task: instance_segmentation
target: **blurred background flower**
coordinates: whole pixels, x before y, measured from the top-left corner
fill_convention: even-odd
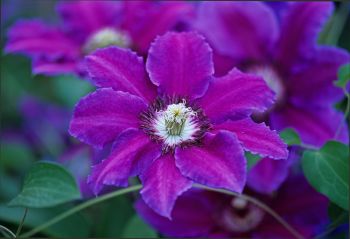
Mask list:
[[[0,193],[0,223],[15,231],[23,214],[23,209],[6,207],[6,203],[17,195],[21,189],[24,176],[35,161],[46,160],[60,163],[74,175],[85,199],[92,197],[90,189],[86,184],[86,178],[90,171],[91,163],[96,163],[106,155],[106,151],[97,151],[88,146],[77,141],[68,135],[68,123],[71,118],[74,106],[81,97],[95,90],[89,81],[80,79],[81,68],[77,67],[86,53],[102,45],[96,45],[96,40],[109,40],[110,30],[100,32],[95,30],[104,30],[111,24],[108,20],[94,29],[89,22],[95,14],[84,16],[84,6],[103,3],[90,1],[78,2],[74,1],[36,0],[1,0],[1,84]],[[259,236],[272,238],[278,234],[280,239],[290,236],[276,221],[246,202],[224,195],[194,190],[185,194],[175,207],[175,214],[173,222],[154,214],[142,201],[138,201],[138,193],[125,195],[100,204],[72,216],[40,232],[37,236],[52,237],[138,237],[183,236],[190,235],[220,237],[233,236]],[[320,234],[333,227],[338,227],[328,238],[348,238],[348,221],[339,219],[343,212],[335,205],[326,201],[323,196],[317,193],[301,178],[288,178],[288,175],[298,175],[301,171],[298,161],[300,157],[300,148],[293,147],[289,162],[275,161],[264,159],[251,169],[247,187],[244,192],[268,204],[305,236]],[[188,23],[201,13],[202,21],[212,21],[216,19],[203,10],[214,12],[214,8],[204,7],[216,3],[190,2],[138,2],[130,1],[127,3],[117,2],[125,7],[108,8],[104,13],[98,13],[97,23],[109,16],[108,12],[118,15],[115,29],[121,29],[127,33],[128,37],[117,37],[112,30],[112,43],[128,43],[131,48],[144,56],[153,37],[169,30],[180,31],[192,29]],[[74,44],[74,51],[79,51],[72,59],[47,57],[46,53],[38,57],[30,53],[31,59],[19,54],[5,54],[5,45],[12,40],[8,38],[11,27],[33,20],[36,25],[39,20],[40,24],[30,29],[26,27],[24,32],[36,34],[40,30],[53,27],[59,27],[61,36]],[[350,4],[346,2],[335,2],[334,11],[325,22],[316,38],[318,44],[350,50]],[[30,209],[24,224],[24,231],[33,228],[76,205],[81,201],[43,209]],[[276,15],[276,27],[282,30],[282,24],[290,3],[280,2],[269,2],[260,4]],[[220,64],[219,74],[228,71],[233,65],[240,66],[239,61],[233,62],[230,55],[219,55],[214,52],[216,59]],[[39,46],[61,53],[57,43],[43,34]],[[218,24],[200,29],[202,33],[210,35],[232,24],[228,16],[229,23],[223,26]],[[312,138],[301,135],[304,141],[318,146],[329,136]],[[330,102],[339,111],[345,112],[345,100],[338,98]],[[26,53],[26,43],[22,42],[19,46],[13,47],[11,51]],[[317,73],[322,78],[330,67],[322,65],[322,73],[317,68]],[[315,94],[310,89],[302,93],[303,100]],[[65,61],[72,64],[67,68],[56,68]],[[215,36],[207,39],[215,50]],[[292,28],[300,15],[298,11],[295,18],[291,19]],[[222,46],[232,52],[231,41]],[[258,25],[265,21],[269,18],[258,18]],[[239,27],[245,26],[243,20],[238,19]],[[320,118],[331,117],[331,114],[323,113]],[[303,28],[308,22],[302,21],[299,28]],[[266,36],[274,37],[273,31],[269,31]],[[246,216],[250,213],[255,216],[253,220]],[[23,37],[23,32],[19,31],[15,35]],[[58,15],[57,8],[59,1],[61,7]],[[278,130],[286,125],[275,125]],[[137,214],[134,208],[135,201],[136,208],[142,218]],[[230,8],[225,8],[226,13],[230,14]],[[138,183],[136,179],[131,179],[131,183]],[[266,63],[272,59],[265,56]],[[289,117],[283,122],[287,122],[293,118]],[[333,57],[325,57],[332,62]],[[32,66],[39,68],[33,72]],[[288,44],[286,52],[290,54]],[[16,43],[18,37],[11,42]],[[244,32],[247,27],[238,32]]]

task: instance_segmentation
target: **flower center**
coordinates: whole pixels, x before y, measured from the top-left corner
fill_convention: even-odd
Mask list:
[[[166,110],[157,112],[158,116],[156,122],[156,127],[158,130],[157,134],[161,135],[165,134],[168,136],[189,136],[184,134],[183,132],[196,130],[196,123],[191,120],[197,115],[190,107],[186,107],[185,103],[174,104],[168,105]]]
[[[236,197],[232,199],[231,204],[226,207],[222,212],[221,216],[219,219],[221,225],[227,230],[237,233],[242,233],[247,232],[254,229],[260,224],[264,217],[264,213],[261,209],[241,198]]]
[[[177,146],[185,146],[198,143],[204,134],[209,128],[209,122],[200,109],[195,109],[187,104],[186,99],[181,99],[179,100],[157,100],[148,110],[148,111],[141,114],[141,119],[142,123],[141,126],[147,134],[149,134],[151,138],[163,144],[163,152],[167,152],[174,149]]]
[[[125,47],[125,48],[131,45],[131,40],[130,38],[125,32],[119,31],[113,28],[109,27],[100,30],[92,34],[87,40],[83,47],[83,51],[87,54],[92,52],[99,48],[103,48],[109,46],[113,46]]]
[[[285,88],[281,79],[279,75],[272,67],[265,65],[254,65],[250,67],[249,66],[247,71],[254,74],[261,76],[265,81],[272,91],[273,90],[276,94],[276,102],[277,104],[283,101],[285,94]]]

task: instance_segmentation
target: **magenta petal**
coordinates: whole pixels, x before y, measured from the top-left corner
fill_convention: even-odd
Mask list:
[[[176,95],[191,98],[196,98],[202,96],[207,89],[209,83],[209,79],[214,72],[214,68],[212,58],[212,50],[201,35],[193,32],[174,33],[170,32],[161,37],[156,38],[149,51],[146,67],[152,81],[155,84],[160,88],[161,92],[171,96]]]
[[[164,1],[160,2],[152,1],[125,1],[124,3],[122,28],[130,34],[133,41],[139,51],[147,53],[150,43],[155,39],[157,35],[163,35],[167,31],[174,28],[177,23],[181,23],[187,20],[190,16],[194,9],[194,7],[191,3],[179,1]]]
[[[287,177],[289,172],[289,167],[290,165],[289,160],[276,160],[267,157],[262,159],[249,171],[247,181],[247,185],[251,188],[260,193],[269,194],[278,189]]]
[[[207,92],[199,101],[200,106],[202,107],[206,115],[213,121],[222,120],[226,118],[234,117],[242,113],[245,115],[249,114],[253,111],[263,111],[273,104],[274,93],[261,77],[255,75],[242,73],[238,69],[234,68],[228,75],[219,78],[215,78],[211,81]]]
[[[91,175],[89,177],[88,181],[92,186],[93,191],[96,195],[102,190],[103,185],[124,186],[128,186],[128,178],[131,176],[135,176],[139,174],[149,166],[154,160],[160,156],[161,150],[159,146],[150,141],[149,137],[141,131],[136,129],[130,129],[123,132],[117,139],[113,146],[112,152],[107,158],[97,165],[93,167]]]
[[[199,8],[197,27],[208,39],[215,49],[219,52],[230,56],[237,60],[247,59],[261,59],[265,57],[278,36],[278,26],[276,17],[271,9],[262,2],[231,2],[227,1],[219,2],[208,2],[202,2]]]
[[[190,178],[195,182],[212,187],[222,188],[237,192],[242,192],[246,179],[246,162],[242,148],[234,134],[228,131],[220,131],[216,134],[206,134],[202,147],[177,148],[175,154],[176,164],[182,174]]]
[[[116,90],[124,91],[144,98],[150,101],[154,99],[156,94],[156,89],[147,78],[142,57],[138,57],[135,53],[127,49],[123,49],[115,47],[108,47],[110,48],[101,49],[86,57],[86,67],[90,77],[97,87],[111,87]]]
[[[99,89],[83,98],[76,106],[73,117],[71,121],[69,130],[71,135],[78,138],[83,142],[101,148],[108,143],[113,142],[121,132],[129,128],[139,128],[139,122],[138,117],[141,112],[147,109],[147,106],[141,98],[128,93],[115,91],[109,88],[105,88],[103,89]]]
[[[11,28],[8,33],[8,41],[5,50],[7,52],[20,53],[28,55],[32,57],[45,56],[46,58],[55,59],[63,57],[74,59],[80,56],[79,47],[72,41],[61,31],[57,28],[51,27],[46,25],[42,22],[37,20],[27,20],[25,21],[19,21],[13,26]]]
[[[143,188],[141,191],[142,196],[145,202],[155,211],[161,215],[170,219],[171,219],[171,213],[175,203],[177,197],[190,188],[192,184],[192,182],[181,174],[178,169],[175,165],[174,157],[169,153],[158,158],[141,176],[141,180],[143,184]]]
[[[287,145],[283,142],[279,136],[276,131],[272,130],[263,123],[258,124],[248,118],[240,120],[234,121],[227,121],[221,124],[215,125],[215,129],[222,130],[228,130],[233,132],[236,134],[238,139],[242,144],[245,149],[255,154],[258,154],[262,156],[268,156],[277,159],[287,159],[288,155]]]
[[[33,63],[33,73],[36,74],[55,75],[73,73],[79,73],[78,70],[78,66],[76,62],[74,61],[69,60],[63,61],[48,61],[44,59],[36,59]]]
[[[272,113],[270,119],[272,127],[279,130],[283,129],[287,127],[291,127],[295,129],[299,134],[301,138],[304,143],[311,144],[317,146],[322,146],[325,142],[329,140],[334,139],[347,143],[348,141],[348,129],[346,124],[343,120],[344,114],[336,111],[332,107],[324,108],[304,108],[288,105],[283,111]],[[340,127],[339,132],[337,137],[335,137],[338,127]]]
[[[57,5],[57,10],[63,20],[65,26],[68,30],[74,34],[73,36],[81,39],[88,37],[89,34],[104,27],[113,26],[120,20],[121,11],[120,4],[114,1],[106,1],[100,0],[96,1],[90,0],[88,1],[62,1]]]
[[[315,53],[314,57],[310,60],[309,64],[298,73],[293,75],[288,82],[288,92],[289,90],[293,101],[304,105],[306,101],[308,105],[319,105],[332,104],[341,100],[345,96],[342,90],[334,85],[334,81],[337,80],[337,76],[338,68],[342,65],[350,62],[350,54],[346,51],[338,48],[325,46],[323,47],[319,47]]]
[[[285,13],[282,22],[280,37],[276,54],[276,62],[282,66],[285,70],[290,69],[298,62],[301,63],[305,60],[311,57],[315,48],[318,35],[327,19],[330,15],[333,9],[333,2],[299,2],[291,4]]]
[[[209,234],[209,233],[216,225],[213,216],[215,207],[207,195],[201,191],[189,190],[179,197],[175,204],[172,214],[172,220],[159,215],[146,205],[142,199],[138,201],[135,206],[136,210],[145,221],[149,223],[158,231],[168,237],[202,237]]]

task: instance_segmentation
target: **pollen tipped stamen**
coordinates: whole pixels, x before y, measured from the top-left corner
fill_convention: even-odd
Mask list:
[[[185,123],[183,119],[179,124],[178,122],[166,121],[167,129],[167,130],[169,134],[169,135],[176,136],[181,136],[181,132],[183,131],[184,127],[184,123]]]
[[[150,138],[163,144],[163,152],[165,153],[174,149],[178,146],[183,147],[192,144],[197,144],[202,139],[203,135],[210,127],[209,122],[203,114],[201,110],[190,107],[184,99],[181,100],[170,98],[168,105],[166,101],[158,100],[150,107],[148,111],[141,114],[141,120],[142,122],[141,127],[146,133],[150,135]]]

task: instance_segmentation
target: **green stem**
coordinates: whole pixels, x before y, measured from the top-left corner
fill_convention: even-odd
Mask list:
[[[28,210],[28,208],[25,208],[24,214],[17,230],[16,234],[16,238],[18,237],[20,233],[24,223]]]
[[[210,188],[206,186],[197,184],[194,184],[194,187],[216,192],[217,192],[229,195],[239,197],[248,201],[254,204],[262,209],[268,213],[274,218],[292,234],[295,238],[300,239],[305,238],[294,229],[281,217],[272,209],[268,206],[255,198],[249,196],[244,194],[241,194],[233,192],[220,189]]]
[[[135,185],[130,187],[113,192],[94,199],[90,200],[75,207],[57,216],[43,224],[37,227],[32,230],[21,235],[21,237],[29,237],[60,221],[69,216],[75,213],[93,205],[115,197],[125,194],[130,192],[137,191],[142,188],[142,185]],[[240,197],[256,205],[267,212],[273,217],[291,233],[295,238],[300,239],[304,238],[295,230],[282,218],[278,214],[265,204],[254,198],[247,195],[231,192],[225,190],[210,188],[203,185],[195,184],[194,183],[194,187],[211,191],[222,193],[229,195]]]
[[[4,226],[0,225],[0,230],[5,236],[5,233],[8,233],[6,235],[9,234],[12,238],[16,238],[16,235],[9,229]]]
[[[43,224],[35,228],[30,231],[25,233],[20,236],[21,238],[28,237],[29,237],[39,232],[56,223],[64,219],[65,218],[70,216],[77,212],[78,212],[95,204],[97,204],[106,200],[119,196],[130,192],[137,191],[143,187],[140,185],[136,185],[123,189],[92,199],[73,208],[55,217]]]
[[[302,143],[301,142],[300,146],[305,149],[310,150],[314,150],[318,151],[320,149],[316,147],[308,144]]]

